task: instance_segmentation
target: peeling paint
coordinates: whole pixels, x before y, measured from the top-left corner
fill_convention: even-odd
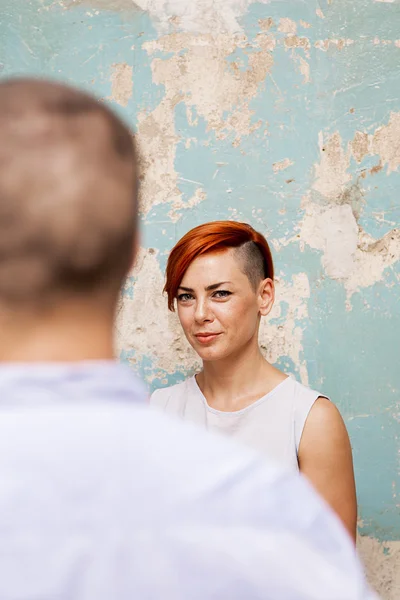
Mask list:
[[[318,49],[325,51],[329,50],[332,47],[337,48],[339,51],[346,47],[353,45],[355,41],[351,39],[341,38],[330,38],[332,39],[318,40],[315,42],[314,46]]]
[[[319,146],[321,159],[319,163],[315,165],[315,180],[312,188],[324,196],[331,198],[339,197],[344,187],[351,179],[351,175],[347,172],[349,165],[349,158],[347,153],[343,150],[340,135],[337,131],[325,141],[324,136],[320,131],[319,136]]]
[[[357,163],[361,163],[364,157],[368,154],[370,150],[370,146],[369,137],[367,133],[359,131],[356,131],[354,138],[350,145],[352,153],[357,162]]]
[[[273,163],[273,169],[274,173],[287,169],[289,166],[293,165],[293,161],[292,161],[288,158],[286,158],[279,162]]]
[[[111,77],[112,91],[109,99],[116,102],[122,106],[127,106],[133,92],[133,68],[125,63],[112,64],[113,71]]]
[[[141,209],[145,214],[155,205],[166,202],[174,203],[181,201],[181,193],[178,187],[177,174],[175,168],[176,145],[179,139],[175,129],[173,108],[182,98],[178,95],[171,98],[164,98],[152,113],[148,114],[144,112],[139,114],[138,121],[137,136],[140,154],[140,166],[143,178],[141,182],[140,195],[140,203]]]
[[[357,544],[358,550],[366,568],[367,575],[371,585],[376,589],[384,600],[398,600],[400,597],[400,570],[398,566],[400,563],[400,542],[396,541],[381,543],[379,541],[369,537],[360,536]]]
[[[388,125],[379,127],[375,132],[372,142],[372,150],[373,154],[379,155],[381,160],[384,165],[388,164],[387,172],[389,173],[396,170],[400,164],[400,113],[393,113],[392,111]]]
[[[376,239],[363,230],[357,221],[360,214],[360,198],[354,204],[354,188],[348,187],[351,177],[349,170],[351,153],[359,164],[367,154],[378,155],[383,164],[388,164],[388,173],[397,168],[399,160],[398,147],[396,143],[399,133],[400,115],[392,113],[388,125],[379,127],[372,137],[363,132],[356,132],[354,138],[349,144],[349,149],[345,151],[339,133],[334,133],[325,141],[323,134],[319,135],[320,162],[315,165],[315,178],[313,189],[324,198],[325,202],[317,202],[310,193],[303,198],[302,205],[305,213],[300,225],[300,241],[322,252],[322,265],[327,275],[333,279],[341,281],[347,293],[347,308],[351,309],[350,300],[352,295],[359,290],[373,285],[382,279],[385,270],[400,260],[400,229],[392,229],[380,239]],[[383,168],[380,163],[368,171],[372,174],[379,172]]]
[[[306,84],[311,82],[310,71],[310,64],[305,59],[300,56],[295,56],[294,58],[299,64],[299,70],[302,75],[303,75],[303,84]]]
[[[227,57],[238,47],[244,44],[246,40],[226,35],[220,35],[216,41],[212,35],[194,36],[187,34],[175,34],[160,39],[155,43],[145,45],[146,50],[151,54],[158,50],[174,53],[173,57],[165,60],[154,59],[152,65],[154,82],[165,86],[167,98],[182,93],[185,104],[190,108],[195,108],[198,115],[205,119],[209,129],[213,130],[219,139],[223,139],[233,130],[236,134],[238,140],[261,126],[261,122],[252,123],[251,118],[253,114],[248,104],[265,80],[273,65],[272,53],[263,49],[250,55],[248,68],[241,71],[233,61],[231,67],[227,62]],[[229,116],[225,119],[225,113],[231,111]],[[182,55],[182,49],[187,51]]]
[[[285,17],[286,18],[281,18],[279,23],[278,30],[279,31],[283,33],[289,34],[294,36],[297,32],[297,27],[296,23],[292,19]]]

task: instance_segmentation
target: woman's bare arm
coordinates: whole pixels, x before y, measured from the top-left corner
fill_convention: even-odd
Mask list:
[[[315,488],[337,514],[354,540],[356,539],[357,512],[357,503],[353,467],[352,452],[348,434],[342,418],[336,406],[325,398],[320,397],[314,404],[309,414],[303,432],[298,453],[300,471],[309,479]]]

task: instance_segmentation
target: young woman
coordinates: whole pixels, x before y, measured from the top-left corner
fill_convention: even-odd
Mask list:
[[[356,534],[356,498],[351,449],[347,432],[339,411],[325,396],[302,385],[267,362],[261,353],[258,341],[260,319],[270,313],[274,302],[274,277],[271,253],[266,239],[247,224],[227,221],[217,221],[198,226],[187,233],[172,249],[167,265],[165,289],[170,310],[174,310],[176,302],[179,319],[187,339],[203,361],[203,369],[198,374],[177,385],[154,391],[150,403],[165,411],[227,434],[302,472],[336,512],[353,538]]]

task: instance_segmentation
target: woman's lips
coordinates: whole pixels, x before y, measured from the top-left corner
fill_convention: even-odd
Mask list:
[[[206,344],[211,342],[215,339],[221,334],[219,333],[200,333],[195,335],[196,339],[202,344]]]

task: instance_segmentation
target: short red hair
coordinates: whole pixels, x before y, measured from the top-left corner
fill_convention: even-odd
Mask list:
[[[263,257],[265,278],[274,278],[274,270],[271,252],[267,241],[264,236],[245,223],[230,221],[214,221],[197,226],[185,234],[176,244],[169,255],[166,271],[166,283],[164,289],[168,296],[168,309],[174,311],[174,301],[180,284],[186,271],[193,260],[202,255],[217,252],[222,252],[230,248],[237,248],[248,242],[254,242]]]

